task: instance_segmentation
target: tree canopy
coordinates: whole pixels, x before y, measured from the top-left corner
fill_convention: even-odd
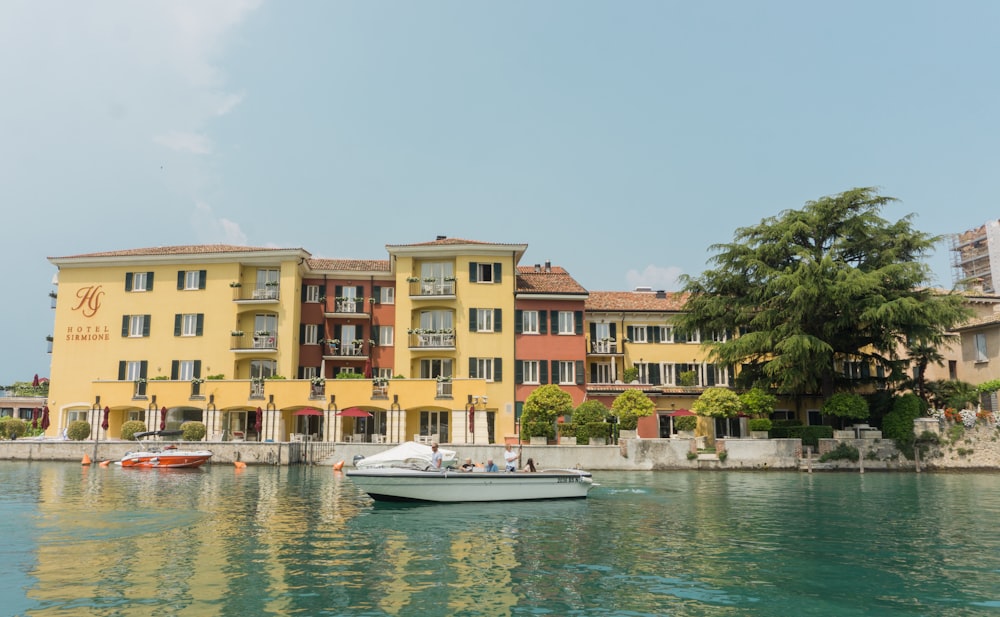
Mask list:
[[[737,229],[732,243],[714,245],[713,268],[696,278],[684,277],[685,289],[690,295],[678,328],[688,331],[739,333],[722,342],[710,343],[713,361],[741,367],[740,385],[773,387],[778,394],[832,394],[844,386],[843,362],[856,362],[863,376],[875,381],[881,371],[867,374],[869,363],[881,368],[884,380],[902,380],[907,359],[899,356],[909,341],[941,341],[948,330],[968,315],[960,295],[927,289],[930,270],[921,260],[931,251],[939,238],[917,231],[911,225],[912,214],[890,224],[878,213],[896,199],[879,195],[874,188],[858,188],[806,203],[801,210],[787,210],[756,225]]]
[[[530,436],[540,436],[555,437],[555,421],[558,416],[573,414],[573,403],[571,395],[557,385],[549,384],[535,389],[526,399],[520,420],[525,431]]]
[[[655,405],[649,397],[638,389],[626,390],[616,397],[612,404],[611,412],[618,417],[620,429],[631,430],[636,429],[639,417],[651,416],[655,410]]]
[[[728,388],[718,387],[711,387],[705,389],[698,399],[693,402],[692,409],[695,413],[701,416],[717,418],[727,418],[736,417],[743,409],[743,404],[737,394]]]

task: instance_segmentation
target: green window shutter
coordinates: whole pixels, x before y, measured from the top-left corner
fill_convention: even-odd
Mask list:
[[[494,311],[494,325],[493,332],[502,332],[502,309],[496,308]]]
[[[715,386],[715,364],[705,364],[705,376],[706,386]]]
[[[174,336],[180,336],[182,332],[182,314],[175,314],[174,332]]]
[[[123,315],[122,324],[122,337],[128,337],[129,333],[129,323],[130,315]]]
[[[356,286],[356,305],[355,312],[360,313],[365,313],[364,300],[365,302],[364,294],[364,290],[363,286]]]
[[[305,334],[306,324],[300,324],[299,327],[299,344],[305,344]]]
[[[550,312],[551,330],[553,334],[559,334],[559,312],[554,310]]]
[[[125,274],[125,291],[131,291],[133,287],[133,273],[130,272]]]
[[[478,282],[478,266],[477,262],[470,262],[470,282]]]
[[[552,384],[558,384],[560,380],[559,369],[559,361],[555,360],[551,360],[551,378],[550,380]]]
[[[204,327],[204,314],[197,314],[196,321],[196,336],[202,336]]]
[[[477,359],[473,357],[469,357],[469,378],[474,379],[478,377],[477,372]]]
[[[206,287],[207,281],[207,270],[199,270],[199,275],[198,288],[203,291]]]
[[[514,313],[515,324],[514,325],[514,330],[515,334],[519,334],[523,332],[523,310],[515,310]]]
[[[649,381],[651,385],[661,385],[660,367],[659,364],[652,364],[652,363],[648,365],[647,373],[648,371]]]
[[[597,383],[597,363],[591,363],[590,368],[591,368],[590,373],[590,379],[591,383]]]
[[[543,310],[538,311],[539,327],[539,333],[543,335],[547,333],[547,312]]]
[[[142,337],[148,337],[150,333],[151,315],[143,315],[143,326]]]
[[[201,378],[201,364],[202,364],[200,360],[195,360],[193,364],[193,377],[197,378]]]
[[[597,342],[596,333],[596,323],[591,323],[589,328],[590,332],[590,336],[591,342],[592,344],[596,342]]]
[[[140,376],[143,378],[147,378],[148,374],[148,361],[144,360],[140,362]]]
[[[184,290],[185,275],[185,271],[181,270],[177,272],[177,290]]]
[[[171,369],[170,380],[179,380],[179,366],[180,362],[177,360],[171,360]]]
[[[309,285],[304,284],[301,286],[300,295],[300,302],[305,302],[307,298],[308,286]]]
[[[343,296],[343,287],[339,285],[338,285],[336,286],[335,287],[335,298],[339,298]]]
[[[575,363],[575,376],[576,384],[580,385],[584,384],[585,380],[584,363],[582,360],[577,360]]]
[[[503,379],[502,362],[502,358],[496,356],[493,360],[493,380],[496,382],[501,382]]]
[[[582,335],[584,331],[583,315],[583,311],[574,311],[574,322],[575,334]]]
[[[515,361],[515,384],[523,384],[524,361]]]
[[[519,422],[522,415],[523,411],[524,402],[518,401],[515,404],[515,423]]]
[[[154,273],[152,272],[147,272],[147,291],[152,291],[153,289],[153,285]]]
[[[380,335],[381,326],[377,325],[372,325],[372,334],[371,338],[375,341],[375,345],[378,346],[380,343],[381,338]]]
[[[326,295],[326,285],[320,285],[319,288],[319,296],[321,297],[325,297]]]
[[[549,383],[548,376],[548,362],[544,360],[539,360],[539,383],[542,385]]]
[[[119,381],[124,381],[126,378],[126,361],[119,361],[118,378]]]
[[[478,332],[477,319],[477,308],[469,308],[469,332]]]
[[[661,329],[656,326],[647,327],[652,331],[652,343],[660,343],[661,339],[660,335]]]
[[[627,326],[626,329],[626,338],[630,341],[636,340],[635,339],[634,330],[634,326]]]
[[[616,329],[616,324],[611,322],[610,327],[610,337],[611,339],[615,339],[617,338]]]
[[[373,286],[372,296],[376,304],[381,304],[381,286]]]
[[[493,283],[500,283],[502,276],[501,271],[502,273],[502,264],[498,262],[493,264]]]

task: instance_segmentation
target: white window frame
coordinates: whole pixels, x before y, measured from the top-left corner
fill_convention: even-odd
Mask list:
[[[575,335],[575,317],[573,311],[558,311],[558,335]]]
[[[494,309],[490,308],[481,308],[476,309],[477,313],[476,330],[478,332],[493,332],[494,328],[493,323]]]
[[[181,381],[190,381],[195,378],[194,371],[194,366],[195,362],[192,360],[182,360],[178,362],[178,379]]]
[[[319,375],[319,371],[318,367],[312,366],[303,367],[303,379],[307,379],[311,380]]]
[[[491,284],[495,283],[494,274],[494,264],[491,262],[477,262],[476,265],[477,279],[476,283],[482,283]]]
[[[395,292],[395,287],[380,287],[380,296],[379,300],[381,304],[394,304]]]
[[[638,369],[637,381],[641,384],[646,385],[650,385],[649,376],[649,367],[650,363],[644,362],[636,363],[632,364]]]
[[[126,381],[136,381],[143,377],[141,371],[142,361],[126,361]]]
[[[312,344],[314,345],[319,344],[319,330],[320,326],[317,324],[305,324],[303,334],[304,340],[304,344]]]
[[[200,285],[200,271],[196,270],[189,270],[184,272],[184,290],[198,290]]]
[[[524,310],[522,313],[522,334],[539,334],[539,311],[535,310]]]
[[[181,321],[181,336],[191,337],[197,335],[197,328],[198,314],[182,314]]]
[[[594,364],[596,371],[596,377],[597,379],[596,383],[601,384],[609,384],[613,383],[612,370],[612,364],[609,362],[600,362]]]
[[[985,333],[974,333],[974,347],[976,355],[976,363],[983,363],[988,362],[989,359],[987,349],[987,341]]]
[[[701,335],[699,329],[695,329],[691,334],[689,338],[686,342],[689,344],[701,344]]]
[[[354,367],[348,366],[343,366],[338,369],[337,374],[353,374],[357,373]]]
[[[675,363],[663,362],[660,365],[661,379],[662,385],[669,386],[676,386],[676,367]]]
[[[664,326],[658,326],[660,330],[660,343],[674,343],[673,330],[673,326],[666,325]]]
[[[390,379],[393,377],[392,368],[390,367],[380,367],[375,374],[376,377],[383,379]]]
[[[307,285],[306,288],[305,301],[307,302],[318,303],[320,296],[320,285]]]
[[[648,326],[633,326],[633,336],[632,343],[648,343]]]
[[[250,362],[250,374],[251,378],[266,378],[278,374],[277,369],[277,361],[270,359],[252,359]]]
[[[436,379],[438,376],[449,377],[453,376],[454,364],[453,359],[443,358],[426,358],[420,360],[420,378],[425,379]]]
[[[728,387],[730,384],[729,380],[730,372],[725,365],[715,364],[711,365],[713,372],[714,370],[715,385],[718,386]]]
[[[427,311],[422,311],[420,315],[420,327],[424,329],[433,330],[450,329],[454,329],[454,315],[453,311],[447,310],[429,310]]]
[[[559,361],[558,364],[558,383],[561,385],[576,385],[575,362],[573,361]]]
[[[483,379],[488,382],[492,382],[494,377],[493,370],[493,358],[475,358],[477,369],[476,374],[479,379]]]
[[[524,360],[522,363],[522,383],[535,385],[540,383],[539,374],[539,361],[535,360]]]
[[[379,326],[379,339],[377,342],[378,346],[392,347],[394,343],[394,326],[384,326]]]
[[[67,425],[75,421],[87,421],[88,410],[69,410],[66,415]]]
[[[720,331],[716,330],[711,332],[711,340],[714,342],[727,342],[728,338],[725,330]]]
[[[143,332],[145,321],[145,315],[129,315],[129,338],[143,337]]]
[[[136,292],[143,292],[148,290],[148,272],[134,272],[132,275],[132,286],[131,291]]]

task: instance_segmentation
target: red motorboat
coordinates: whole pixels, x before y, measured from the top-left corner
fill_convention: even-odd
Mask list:
[[[140,468],[197,468],[210,460],[213,454],[210,450],[182,450],[173,445],[168,445],[161,448],[148,448],[144,450],[126,453],[118,463],[121,467]],[[140,432],[135,434],[136,440],[149,436],[178,436],[182,434],[181,430]]]

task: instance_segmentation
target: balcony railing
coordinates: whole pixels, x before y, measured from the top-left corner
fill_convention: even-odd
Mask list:
[[[613,354],[617,353],[617,340],[610,339],[606,340],[593,341],[591,344],[591,353],[598,354]]]
[[[364,313],[364,304],[362,299],[350,299],[348,300],[339,300],[335,302],[334,307],[336,313]]]
[[[264,384],[263,380],[259,381],[255,380],[251,380],[249,398],[254,399],[264,399]]]
[[[451,280],[437,279],[429,280],[414,281],[410,282],[409,293],[411,297],[426,297],[449,296],[455,295],[455,281]]]
[[[453,386],[452,382],[438,382],[437,385],[436,398],[452,398]]]
[[[235,294],[235,300],[248,301],[277,301],[280,297],[280,288],[276,285],[266,285],[261,287],[248,288],[238,287],[234,288]]]
[[[324,344],[324,355],[342,357],[365,357],[368,355],[365,349],[364,343],[349,343],[345,344]]]
[[[272,351],[277,350],[277,338],[275,334],[270,333],[268,334],[252,334],[236,335],[232,337],[231,349],[238,350],[267,350]]]
[[[455,333],[411,333],[409,336],[409,347],[414,348],[451,348],[455,347]]]

